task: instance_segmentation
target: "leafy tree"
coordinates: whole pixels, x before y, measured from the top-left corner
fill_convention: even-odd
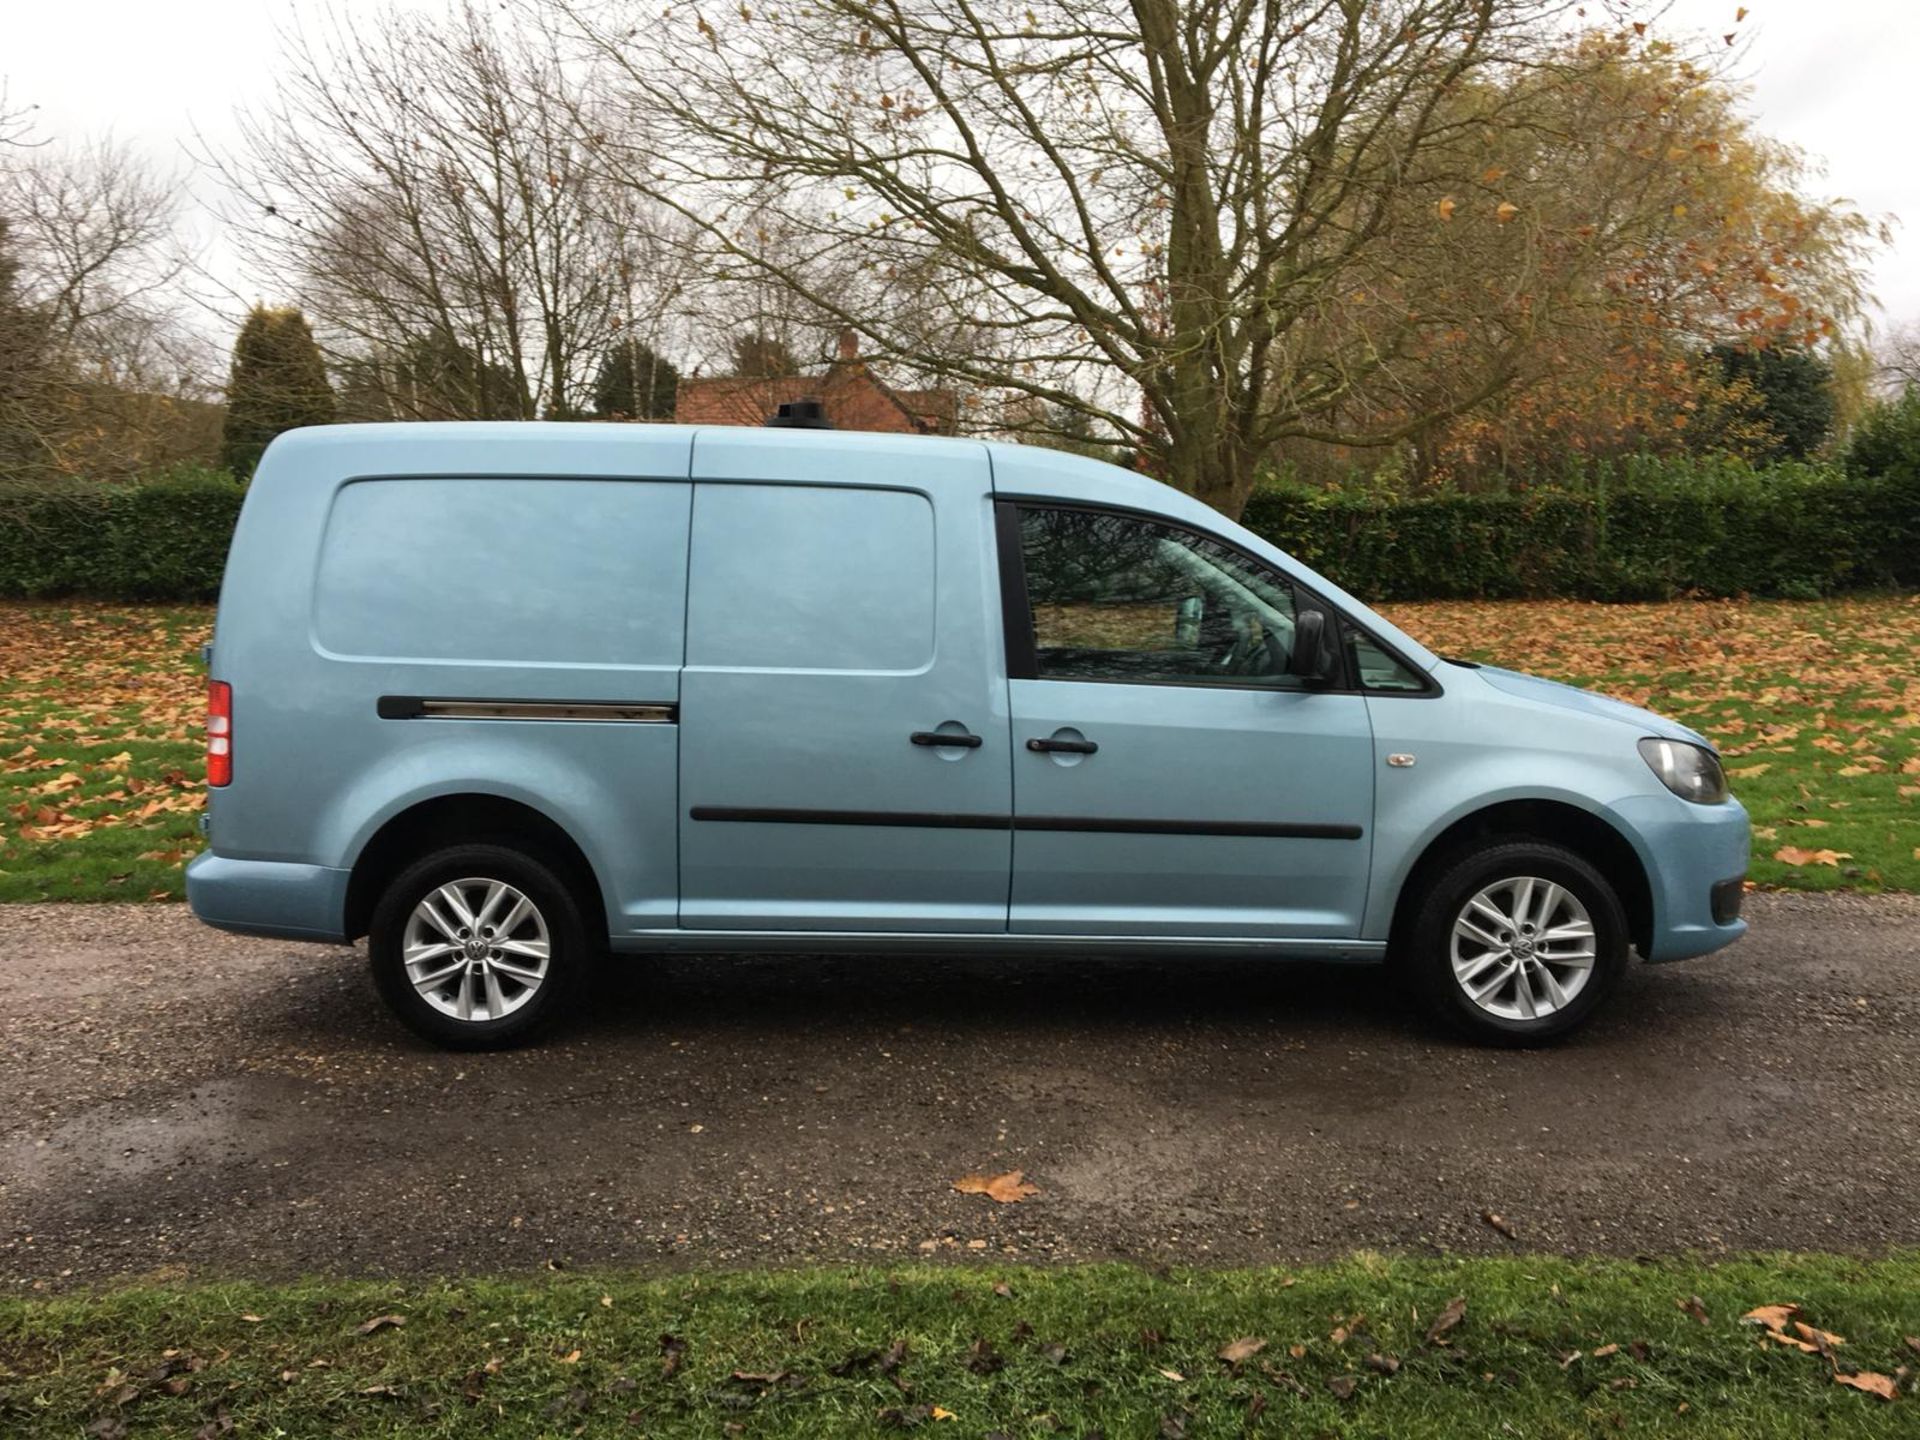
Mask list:
[[[1920,384],[1907,384],[1898,396],[1884,400],[1870,409],[1855,428],[1845,453],[1846,468],[1852,473],[1863,476],[1902,475],[1920,482]]]
[[[1446,479],[1556,467],[1566,456],[1723,450],[1765,459],[1780,441],[1758,376],[1701,359],[1709,348],[1785,354],[1831,349],[1863,311],[1866,252],[1883,233],[1846,205],[1817,203],[1801,194],[1805,171],[1797,154],[1755,133],[1735,88],[1685,54],[1592,34],[1570,42],[1588,83],[1571,89],[1549,73],[1461,90],[1449,111],[1464,122],[1492,109],[1508,119],[1485,132],[1485,167],[1466,188],[1426,187],[1427,225],[1402,224],[1383,244],[1379,293],[1456,317],[1456,328],[1353,394],[1347,403],[1395,415],[1440,412],[1417,436],[1424,477]],[[1487,328],[1513,326],[1508,386],[1481,402],[1450,413],[1433,401],[1476,373]],[[1590,243],[1541,247],[1514,232],[1531,225],[1552,236],[1595,231]],[[1819,417],[1807,416],[1794,432],[1807,449]],[[1497,194],[1513,211],[1487,211]]]
[[[330,424],[335,416],[334,400],[321,355],[305,317],[297,309],[256,306],[249,314],[236,343],[227,393],[227,407],[221,445],[221,464],[240,477],[251,475],[267,445],[281,432],[302,426]]]
[[[1710,352],[1728,383],[1745,381],[1759,398],[1758,413],[1773,437],[1773,444],[1765,453],[1747,457],[1760,460],[1805,460],[1824,444],[1834,425],[1833,368],[1828,362],[1802,348],[1718,346]]]
[[[740,378],[768,379],[798,374],[801,366],[784,339],[754,329],[738,336],[732,345],[732,373]]]
[[[630,339],[615,342],[605,354],[593,383],[592,414],[602,419],[670,420],[675,414],[679,369],[644,342]]]

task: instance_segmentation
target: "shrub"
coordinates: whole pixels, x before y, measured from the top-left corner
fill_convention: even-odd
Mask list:
[[[1247,525],[1357,594],[1376,600],[1561,597],[1613,601],[1665,599],[1684,594],[1810,598],[1846,589],[1920,582],[1920,465],[1899,473],[1860,477],[1831,467],[1787,464],[1756,470],[1730,462],[1683,460],[1598,468],[1579,482],[1502,494],[1401,498],[1274,486],[1257,492],[1242,518]]]
[[[126,600],[202,600],[215,598],[244,490],[227,472],[183,468],[138,485],[112,486],[91,482],[0,486],[0,596],[19,598],[87,597]]]

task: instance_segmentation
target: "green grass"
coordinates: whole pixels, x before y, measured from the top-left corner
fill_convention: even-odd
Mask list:
[[[1920,1397],[1883,1400],[1836,1384],[1834,1368],[1892,1374],[1919,1359],[1920,1260],[1767,1255],[1712,1264],[1533,1258],[1427,1261],[1365,1257],[1300,1271],[1146,1272],[1132,1268],[829,1270],[648,1280],[562,1275],[529,1282],[321,1283],[124,1289],[87,1297],[0,1301],[0,1434],[63,1437],[123,1421],[134,1436],[189,1436],[224,1414],[238,1435],[415,1437],[496,1434],[847,1436],[923,1427],[936,1436],[1039,1435],[1584,1436],[1608,1434],[1767,1437],[1915,1435]],[[1843,1340],[1829,1360],[1768,1342],[1738,1317],[1761,1304],[1790,1303]],[[1465,1318],[1438,1344],[1426,1335],[1453,1297],[1465,1297]],[[1267,1344],[1237,1367],[1220,1358],[1222,1347],[1247,1337]],[[363,1336],[358,1327],[382,1314],[406,1320]],[[1680,1307],[1693,1296],[1703,1303],[1704,1322]]]
[[[0,604],[0,901],[177,899],[183,895],[182,866],[201,846],[198,827],[204,766],[201,730],[205,683],[197,655],[211,625],[206,607],[73,606]]]
[[[1755,816],[1755,881],[1788,888],[1920,891],[1920,597],[1884,596],[1801,603],[1680,602],[1655,605],[1604,605],[1567,602],[1446,603],[1389,607],[1392,618],[1444,653],[1481,659],[1594,688],[1672,715],[1710,735],[1726,751],[1736,793]],[[197,653],[212,624],[207,607],[0,604],[0,901],[179,898],[182,865],[197,849],[203,691]]]

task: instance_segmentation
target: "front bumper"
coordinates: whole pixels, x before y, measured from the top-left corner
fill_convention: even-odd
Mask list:
[[[1750,855],[1751,829],[1746,810],[1735,800],[1709,806],[1695,805],[1665,794],[1632,797],[1613,806],[1621,825],[1633,839],[1647,872],[1652,895],[1652,927],[1644,958],[1655,963],[1702,956],[1729,945],[1746,933],[1747,923],[1739,917],[1739,898]]]
[[[186,869],[187,898],[195,917],[216,928],[245,934],[340,943],[345,942],[344,917],[349,871],[296,863],[238,859],[220,856],[208,851],[196,857]]]

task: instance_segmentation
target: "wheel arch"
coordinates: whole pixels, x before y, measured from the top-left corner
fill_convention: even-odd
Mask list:
[[[550,864],[573,891],[585,922],[605,936],[607,912],[601,885],[584,851],[565,828],[542,811],[523,801],[481,791],[437,795],[417,802],[387,818],[360,849],[351,866],[344,906],[344,928],[349,941],[366,934],[372,913],[386,884],[409,863],[432,850],[457,843],[492,842],[531,852]]]
[[[1644,957],[1651,945],[1654,925],[1654,901],[1650,878],[1640,854],[1625,834],[1604,817],[1559,799],[1523,798],[1494,802],[1455,819],[1427,842],[1403,881],[1396,898],[1389,938],[1390,949],[1398,949],[1427,884],[1446,860],[1475,843],[1501,839],[1529,838],[1563,846],[1592,863],[1612,886],[1627,917],[1631,942]]]

